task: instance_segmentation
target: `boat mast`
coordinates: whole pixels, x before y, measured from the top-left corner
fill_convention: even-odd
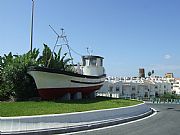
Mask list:
[[[54,52],[56,47],[59,46],[66,45],[68,49],[69,55],[71,59],[72,65],[75,65],[73,63],[73,59],[71,54],[70,47],[68,43],[67,37],[64,35],[64,29],[63,28],[61,29],[62,33],[60,36],[50,24],[49,26],[52,30],[57,36],[57,37],[53,50],[49,60],[48,61],[47,67],[49,67],[51,59],[52,59]],[[62,39],[65,43],[66,44],[58,45],[58,43],[59,39]]]
[[[34,16],[34,0],[32,0],[32,12],[31,16],[32,14],[31,19],[31,27],[30,40],[30,50],[32,54],[32,50],[33,40],[33,30]]]

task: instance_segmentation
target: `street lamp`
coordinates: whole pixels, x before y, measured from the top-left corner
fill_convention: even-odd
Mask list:
[[[34,14],[34,0],[32,0],[32,12],[31,16],[32,14],[31,19],[31,27],[30,40],[30,50],[32,54],[32,50],[33,40],[33,28]]]

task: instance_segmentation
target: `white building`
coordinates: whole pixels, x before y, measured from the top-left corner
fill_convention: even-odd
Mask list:
[[[176,94],[180,95],[180,79],[179,78],[175,78],[177,79],[174,79],[172,92],[175,94]]]
[[[103,96],[118,98],[150,98],[157,97],[171,91],[171,83],[165,78],[157,77],[139,78],[133,77],[135,78],[129,77],[118,78],[116,77],[108,77],[103,86],[100,90],[97,91],[98,95]]]
[[[175,94],[180,95],[180,78],[166,78],[171,85],[171,90],[173,94]]]

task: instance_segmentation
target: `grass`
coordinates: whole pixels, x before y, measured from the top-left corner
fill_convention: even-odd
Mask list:
[[[0,102],[0,116],[2,117],[21,116],[43,115],[44,114],[58,114],[74,112],[79,112],[93,110],[105,109],[122,107],[134,105],[141,103],[143,103],[142,102],[134,100],[116,99],[105,98],[99,97],[100,98],[84,100],[70,101],[61,101],[57,102],[53,101],[43,101],[37,102],[33,101],[21,102]]]

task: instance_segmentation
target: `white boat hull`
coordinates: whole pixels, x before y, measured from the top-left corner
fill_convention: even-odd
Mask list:
[[[105,79],[105,75],[101,76],[87,76],[63,71],[57,72],[51,69],[36,68],[31,68],[28,72],[34,79],[38,90],[40,95],[43,99],[52,99],[61,97],[67,93],[71,93],[71,94],[79,92],[83,93],[81,94],[83,95],[87,95],[99,89],[104,83]]]

